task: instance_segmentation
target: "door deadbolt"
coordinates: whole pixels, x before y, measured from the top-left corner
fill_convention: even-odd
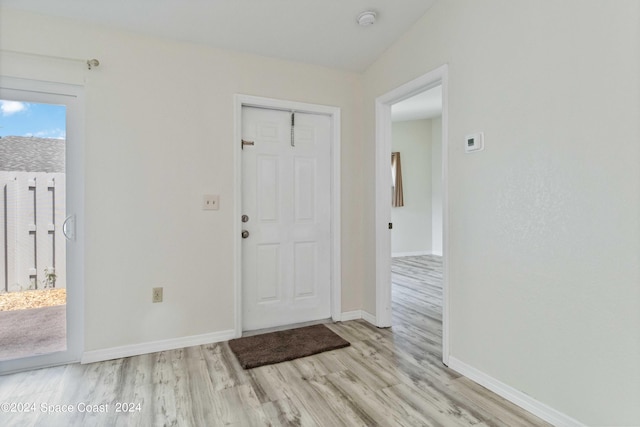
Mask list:
[[[249,219],[248,215],[242,215],[241,220],[244,224],[245,223],[249,221]]]
[[[242,238],[244,238],[244,239],[248,238],[250,233],[248,232],[250,231],[244,230],[243,230],[241,234]]]

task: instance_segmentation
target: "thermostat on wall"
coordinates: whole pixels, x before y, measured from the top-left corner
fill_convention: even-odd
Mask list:
[[[483,150],[484,146],[484,137],[483,132],[479,132],[474,134],[468,135],[465,138],[465,152],[471,152]]]

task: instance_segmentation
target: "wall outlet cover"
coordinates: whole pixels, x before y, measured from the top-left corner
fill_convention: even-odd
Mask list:
[[[163,288],[161,287],[156,287],[152,289],[152,302],[155,303],[159,303],[163,301]]]

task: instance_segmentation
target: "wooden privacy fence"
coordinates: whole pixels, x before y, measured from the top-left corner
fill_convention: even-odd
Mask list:
[[[0,264],[3,274],[0,278],[0,292],[11,292],[31,289],[56,288],[64,288],[66,283],[66,261],[65,250],[66,242],[61,230],[65,217],[65,173],[27,172],[14,172],[0,171]]]

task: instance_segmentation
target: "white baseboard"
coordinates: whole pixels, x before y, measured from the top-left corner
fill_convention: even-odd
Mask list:
[[[341,320],[342,321],[357,320],[362,319],[376,326],[376,319],[375,315],[373,315],[363,310],[356,310],[354,311],[346,312],[342,313]]]
[[[357,320],[362,319],[362,311],[360,310],[353,310],[355,311],[344,312],[341,314],[341,318],[340,320],[344,322],[344,321]]]
[[[85,364],[90,363],[133,356],[187,347],[212,343],[226,341],[235,338],[235,330],[229,330],[211,333],[150,342],[109,348],[84,352],[81,359],[81,364]]]
[[[362,319],[375,326],[377,326],[376,321],[376,316],[369,313],[363,310],[362,311]]]
[[[429,251],[415,251],[413,252],[396,252],[391,254],[392,258],[400,257],[417,256],[429,255],[433,254]]]
[[[562,427],[583,427],[585,425],[565,414],[560,412],[553,408],[512,387],[461,361],[455,358],[450,356],[448,367],[497,394],[509,401],[555,426]]]

